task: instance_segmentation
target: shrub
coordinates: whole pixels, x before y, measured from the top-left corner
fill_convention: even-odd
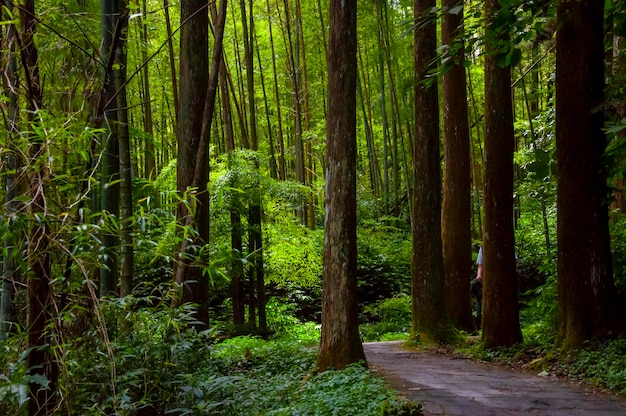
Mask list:
[[[363,322],[360,327],[362,337],[367,341],[380,341],[394,339],[407,339],[411,324],[411,295],[403,294],[392,298],[381,300],[365,307],[361,319]]]

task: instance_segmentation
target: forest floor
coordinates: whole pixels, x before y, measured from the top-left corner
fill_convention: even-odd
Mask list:
[[[425,416],[441,415],[454,416],[480,416],[495,415],[502,416],[535,415],[565,416],[575,415],[612,416],[626,416],[626,399],[590,386],[570,381],[551,375],[545,371],[539,374],[522,368],[512,368],[502,365],[477,361],[467,356],[446,351],[429,351],[406,348],[401,341],[364,343],[364,347],[369,367],[381,375],[405,398],[422,404]]]

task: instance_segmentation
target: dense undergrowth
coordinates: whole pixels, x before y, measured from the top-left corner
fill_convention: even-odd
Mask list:
[[[143,301],[126,298],[102,302],[100,318],[68,316],[66,322],[84,321],[85,327],[65,326],[49,349],[54,355],[59,377],[57,383],[59,394],[55,415],[346,415],[420,415],[417,405],[407,403],[386,385],[383,379],[371,373],[360,363],[341,371],[314,372],[320,326],[313,323],[294,323],[278,325],[276,333],[268,340],[250,336],[221,339],[218,330],[198,332],[192,328],[192,309],[187,307],[140,307]],[[2,372],[0,376],[0,414],[20,415],[26,406],[28,382],[39,383],[43,389],[50,387],[49,380],[34,380],[27,375],[24,349],[25,335],[16,334],[0,345]],[[105,334],[98,322],[108,322],[108,327],[116,329]],[[285,312],[284,308],[275,306],[276,316]]]

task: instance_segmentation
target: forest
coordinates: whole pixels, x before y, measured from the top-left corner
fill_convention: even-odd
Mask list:
[[[624,185],[626,141],[626,4],[621,0],[255,0],[19,1],[3,0],[0,10],[0,109],[4,126],[0,134],[0,223],[2,274],[0,306],[0,413],[10,415],[411,415],[419,411],[369,372],[362,342],[400,339],[419,348],[448,345],[484,359],[511,361],[526,357],[538,366],[557,366],[570,377],[626,393],[626,302],[626,227]],[[482,298],[471,294],[481,247]]]

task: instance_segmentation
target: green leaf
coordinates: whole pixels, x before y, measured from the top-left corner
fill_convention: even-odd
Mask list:
[[[518,65],[521,61],[522,57],[521,49],[517,48],[513,48],[509,53],[508,56],[509,66],[514,66]]]
[[[463,5],[459,5],[450,9],[448,13],[450,14],[457,15],[463,11]]]
[[[39,385],[43,387],[44,389],[48,389],[49,387],[50,382],[44,375],[40,374],[33,374],[28,377],[30,383],[34,383]]]

